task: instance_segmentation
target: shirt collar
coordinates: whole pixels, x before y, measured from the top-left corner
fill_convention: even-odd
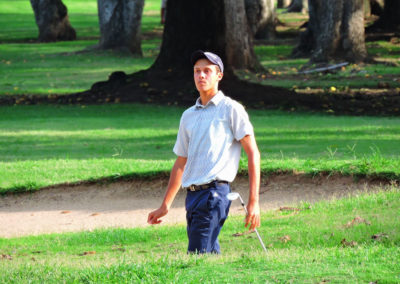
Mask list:
[[[201,104],[200,96],[196,101],[196,105],[195,103],[196,108],[204,108],[208,106],[208,105],[212,103],[212,105],[213,103],[216,107],[222,99],[223,99],[224,95],[222,91],[218,91],[216,95],[214,95],[210,101],[205,106]]]

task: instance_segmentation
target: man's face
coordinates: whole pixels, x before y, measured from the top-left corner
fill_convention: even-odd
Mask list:
[[[206,92],[212,90],[218,90],[218,84],[221,79],[223,75],[220,71],[218,66],[212,63],[207,59],[199,59],[194,66],[194,79],[196,87],[199,92]]]

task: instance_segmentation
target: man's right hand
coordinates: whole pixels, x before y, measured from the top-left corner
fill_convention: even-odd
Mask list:
[[[168,213],[168,209],[167,208],[162,206],[163,207],[158,208],[158,209],[153,211],[149,213],[147,222],[150,224],[159,224],[163,221],[158,219],[164,216]]]

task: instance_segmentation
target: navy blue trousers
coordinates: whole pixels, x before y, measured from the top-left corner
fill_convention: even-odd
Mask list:
[[[189,241],[188,248],[188,253],[220,253],[220,246],[218,240],[218,236],[223,225],[228,215],[231,202],[227,199],[226,195],[230,192],[230,188],[229,184],[218,184],[211,188],[194,192],[188,191],[186,199],[186,206],[187,232]]]

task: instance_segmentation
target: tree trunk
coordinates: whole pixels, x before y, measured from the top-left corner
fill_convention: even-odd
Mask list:
[[[384,0],[369,0],[371,9],[371,14],[377,15],[380,16],[383,14],[384,6]]]
[[[246,13],[247,19],[250,29],[252,33],[256,39],[270,39],[275,37],[275,33],[276,15],[274,5],[274,0],[245,0]]]
[[[76,40],[76,33],[70,24],[68,17],[67,8],[62,2],[61,0],[30,0],[31,5],[33,9],[35,15],[35,19],[39,29],[39,35],[38,40],[41,42],[49,42],[63,40]]]
[[[371,4],[370,0],[364,0],[364,4],[363,2],[364,8],[364,17],[368,17],[371,16],[372,13],[371,8]]]
[[[343,59],[353,62],[358,62],[362,61],[366,58],[367,54],[365,43],[364,22],[363,0],[310,0],[309,13],[309,22],[306,31],[301,34],[299,45],[295,49],[292,55],[297,56],[311,55],[311,62],[327,62],[331,60],[339,60]]]
[[[308,0],[292,0],[291,4],[289,6],[287,11],[290,12],[296,12],[307,13],[308,9]]]
[[[369,29],[375,29],[373,28],[382,29],[388,31],[398,31],[400,28],[400,0],[385,0],[384,3],[383,12],[378,21],[372,25]]]
[[[98,0],[98,10],[100,30],[101,35],[99,43],[99,48],[104,49],[111,49],[123,51],[127,51],[135,55],[142,56],[141,41],[141,21],[144,3],[144,0]]]
[[[386,27],[389,28],[398,29],[400,25],[400,1],[398,0],[385,0],[383,15],[384,19],[385,19]]]
[[[227,95],[249,106],[260,107],[275,107],[281,105],[293,104],[293,91],[283,88],[268,86],[247,82],[239,79],[234,71],[239,69],[263,71],[262,66],[257,59],[253,49],[252,36],[249,30],[246,17],[244,0],[205,0],[199,1],[177,0],[168,0],[168,9],[160,52],[154,64],[148,69],[129,75],[122,72],[113,72],[107,82],[96,82],[84,96],[88,98],[94,97],[99,102],[117,100],[121,102],[127,101],[166,104],[192,105],[198,95],[193,80],[193,67],[190,62],[191,53],[199,49],[214,52],[220,56],[224,63],[224,75],[220,87]]]
[[[292,0],[278,0],[277,5],[278,8],[286,8],[290,5],[291,1]]]
[[[252,37],[249,32],[246,18],[244,1],[216,0],[191,1],[183,0],[168,0],[168,10],[161,49],[158,57],[152,68],[163,68],[177,70],[181,70],[188,73],[192,76],[192,67],[190,64],[190,55],[197,49],[212,51],[218,54],[224,62],[226,73],[233,69],[244,69],[255,70],[260,69],[260,65],[255,55],[253,48]]]

